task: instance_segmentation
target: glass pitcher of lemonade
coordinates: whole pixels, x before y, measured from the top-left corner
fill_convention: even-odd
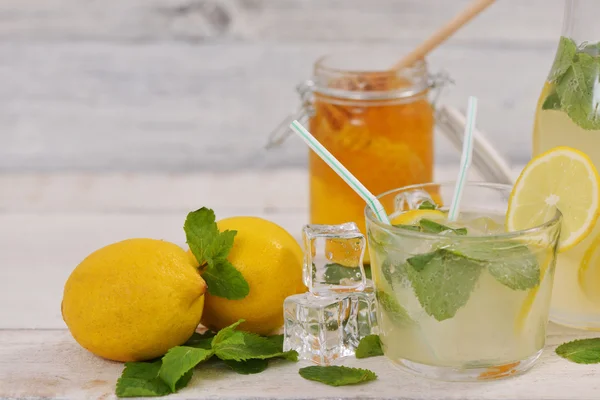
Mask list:
[[[444,74],[433,76],[428,73],[426,62],[420,61],[410,67],[398,70],[390,70],[397,57],[390,55],[357,53],[325,56],[315,62],[312,79],[299,86],[298,90],[303,100],[303,108],[293,117],[306,124],[310,132],[373,193],[381,193],[399,187],[432,181],[434,157],[434,110],[428,98],[432,87],[441,87],[448,80]],[[310,224],[339,224],[354,221],[365,234],[364,201],[329,167],[313,152],[309,152],[310,203]],[[364,262],[370,262],[367,253]]]
[[[557,146],[569,146],[586,153],[595,164],[596,168],[600,168],[600,25],[597,20],[600,13],[600,0],[566,0],[563,30],[554,62],[539,99],[535,117],[533,136],[533,153],[536,155]],[[572,248],[560,253],[557,260],[551,310],[551,320],[564,325],[587,329],[600,329],[600,223],[597,223],[592,232],[581,242]]]

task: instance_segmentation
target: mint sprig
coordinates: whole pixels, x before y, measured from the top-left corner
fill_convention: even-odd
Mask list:
[[[298,354],[294,351],[283,352],[283,336],[262,337],[251,333],[235,330],[243,321],[242,319],[217,333],[195,334],[183,345],[172,348],[159,361],[126,363],[124,370],[116,385],[116,393],[118,397],[151,397],[162,396],[176,392],[187,385],[191,379],[196,366],[216,356],[235,372],[242,374],[260,373],[268,367],[268,360],[277,357],[297,362]]]
[[[361,339],[355,353],[356,358],[359,359],[378,356],[382,356],[383,352],[380,339],[378,335],[368,335]]]
[[[213,210],[204,207],[188,214],[184,226],[187,242],[192,253],[200,265],[202,278],[207,282],[208,292],[212,295],[233,300],[243,299],[249,292],[249,285],[241,273],[226,259],[233,245],[236,231],[219,232]]]
[[[600,338],[592,338],[588,339],[576,340],[562,344],[556,348],[556,354],[575,363],[584,364],[591,364],[600,363]]]
[[[542,104],[542,110],[560,110],[566,113],[574,123],[586,130],[595,130],[600,129],[600,106],[595,95],[595,89],[600,81],[600,59],[597,45],[587,45],[584,49],[579,49],[573,40],[562,36],[552,68],[549,79],[553,86],[551,91]]]
[[[309,366],[311,367],[300,368],[299,373],[304,379],[320,382],[332,386],[341,386],[359,384],[377,379],[377,375],[371,371],[366,369],[343,367],[345,366]]]

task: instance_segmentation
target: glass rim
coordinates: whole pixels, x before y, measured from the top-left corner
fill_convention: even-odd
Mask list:
[[[372,69],[344,68],[328,65],[336,56],[340,56],[340,54],[332,53],[320,57],[315,61],[314,66],[313,75],[310,81],[314,84],[313,90],[317,93],[327,96],[351,100],[385,100],[408,99],[421,96],[428,90],[434,88],[434,84],[428,71],[428,64],[424,59],[418,60],[413,64],[399,69]],[[406,75],[413,78],[411,84],[405,87],[385,90],[374,90],[370,91],[334,88],[328,85],[329,79],[343,78],[355,80],[359,80],[367,75],[377,78],[390,79],[400,75]]]
[[[562,219],[562,213],[557,209],[555,215],[548,221],[530,228],[520,230],[487,235],[482,233],[477,235],[469,234],[457,236],[443,236],[452,240],[469,241],[477,241],[505,239],[509,239],[538,234],[560,223]],[[439,234],[416,231],[383,223],[378,220],[369,206],[365,206],[365,217],[369,223],[371,223],[394,234],[417,237],[425,239],[441,239]],[[444,186],[449,185],[454,186],[456,182],[450,181],[444,181],[442,182],[432,182],[410,185],[390,190],[377,195],[377,199],[395,193],[403,192],[408,190],[434,186]],[[467,182],[465,187],[473,186],[494,189],[507,189],[511,190],[512,186],[507,184],[483,182]]]

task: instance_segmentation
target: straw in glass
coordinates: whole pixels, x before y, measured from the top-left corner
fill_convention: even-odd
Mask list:
[[[375,196],[354,176],[309,132],[295,119],[290,125],[293,131],[298,134],[313,151],[339,175],[368,205],[372,210],[380,222],[391,225],[383,206]]]
[[[473,145],[473,133],[475,126],[477,107],[477,98],[473,96],[469,97],[464,138],[460,166],[452,201],[448,216],[448,221],[454,221],[458,218],[461,201],[465,184],[468,178],[468,171],[472,161]]]

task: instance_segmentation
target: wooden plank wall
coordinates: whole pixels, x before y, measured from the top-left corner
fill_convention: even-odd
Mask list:
[[[467,4],[466,0],[40,0],[0,0],[0,171],[78,170],[177,171],[200,170],[226,170],[305,165],[306,149],[296,141],[268,153],[261,150],[269,131],[299,103],[293,87],[309,76],[313,59],[332,51],[363,51],[372,49],[400,56]],[[552,60],[561,28],[562,0],[500,0],[430,57],[431,71],[447,70],[457,84],[444,94],[442,101],[462,108],[469,93],[480,96],[480,126],[513,162],[523,162],[529,155],[532,117],[537,97]],[[440,139],[437,150],[438,161],[455,160],[454,150]]]

